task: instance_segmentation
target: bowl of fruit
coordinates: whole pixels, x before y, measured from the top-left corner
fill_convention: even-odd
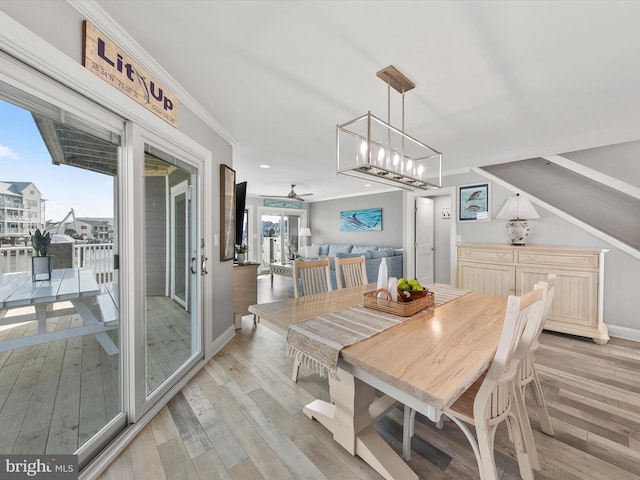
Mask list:
[[[398,301],[408,302],[427,296],[429,292],[429,290],[422,286],[417,279],[408,280],[405,278],[400,278],[397,285],[398,297]]]

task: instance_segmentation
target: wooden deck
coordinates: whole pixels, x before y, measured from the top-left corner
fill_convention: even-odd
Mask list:
[[[100,345],[93,334],[0,353],[0,453],[52,453],[57,454],[73,452],[121,410],[120,379],[120,354],[109,356]],[[147,383],[149,392],[156,387],[190,355],[189,317],[185,311],[166,297],[150,297],[148,302],[149,312],[148,358]],[[33,321],[20,324],[0,327],[0,341],[37,334],[37,322]],[[50,318],[47,322],[47,332],[82,325],[78,314]],[[108,332],[114,342],[118,345],[118,330]],[[56,309],[68,308],[64,301],[55,305]],[[29,313],[28,307],[9,314]]]
[[[285,340],[264,325],[254,325],[250,317],[244,317],[242,329],[172,401],[154,419],[103,474],[100,480],[193,479],[381,479],[379,475],[361,460],[350,455],[335,442],[325,428],[302,413],[302,406],[316,398],[329,400],[326,380],[302,370],[299,382],[294,383],[289,379],[292,363],[285,355]],[[542,469],[535,473],[537,480],[639,480],[640,473],[640,344],[614,339],[608,345],[597,345],[589,340],[544,332],[537,360],[555,434],[549,437],[541,433],[533,405],[527,401]],[[452,480],[478,479],[477,467],[470,446],[459,429],[451,422],[446,422],[443,430],[438,430],[424,419],[419,419],[412,445],[411,467],[423,479]],[[505,426],[498,428],[496,460],[502,480],[519,479],[517,463]],[[378,424],[378,431],[400,454],[402,411],[397,408]],[[259,298],[268,292],[264,285],[259,285]]]

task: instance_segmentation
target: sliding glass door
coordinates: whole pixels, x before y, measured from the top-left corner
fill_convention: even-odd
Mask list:
[[[306,211],[302,210],[289,211],[281,210],[263,209],[260,213],[260,267],[262,271],[268,271],[272,262],[290,263],[297,255],[299,247],[299,233],[301,226],[306,224]]]
[[[98,110],[92,117],[96,123],[88,123],[74,114],[8,86],[0,82],[0,264],[0,354],[0,452],[8,454],[78,454],[80,466],[84,465],[100,447],[112,439],[126,427],[122,374],[122,321],[118,270],[119,246],[119,188],[123,123],[79,99],[75,106]],[[37,229],[48,232],[52,239],[48,252],[52,269],[50,280],[33,281],[31,274],[33,252],[31,234]],[[28,302],[19,300],[18,282],[22,291],[32,291]],[[120,128],[105,128],[109,122]]]

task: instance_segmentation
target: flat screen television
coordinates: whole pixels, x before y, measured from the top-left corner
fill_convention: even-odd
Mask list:
[[[235,245],[243,245],[243,235],[244,217],[246,205],[246,200],[247,182],[237,183],[235,187],[235,203],[236,220]]]

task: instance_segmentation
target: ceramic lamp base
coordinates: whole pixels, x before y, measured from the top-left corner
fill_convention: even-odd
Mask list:
[[[528,235],[530,231],[527,220],[523,219],[512,219],[506,224],[506,228],[510,238],[512,245],[525,245],[525,240]]]

